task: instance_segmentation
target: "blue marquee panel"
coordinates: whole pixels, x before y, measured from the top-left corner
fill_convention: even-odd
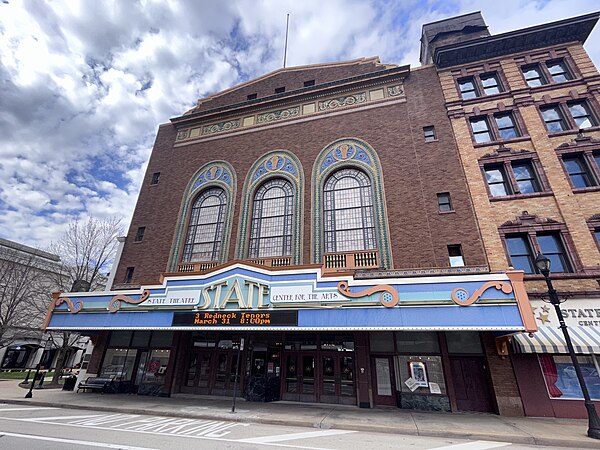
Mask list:
[[[491,305],[483,307],[459,307],[453,306],[443,307],[413,307],[384,309],[380,308],[352,308],[336,310],[300,310],[298,319],[300,327],[346,327],[350,328],[367,327],[483,327],[487,328],[502,327],[510,327],[518,329],[523,327],[519,311],[517,305]]]
[[[364,327],[395,327],[399,328],[426,327],[474,327],[490,329],[522,329],[522,322],[517,305],[490,305],[479,307],[460,307],[454,306],[389,308],[348,308],[332,310],[298,310],[298,328],[348,328],[352,329]],[[49,325],[50,328],[93,329],[121,328],[171,328],[173,311],[131,312],[120,311],[116,313],[104,313],[54,314]],[[260,331],[260,327],[251,328]]]

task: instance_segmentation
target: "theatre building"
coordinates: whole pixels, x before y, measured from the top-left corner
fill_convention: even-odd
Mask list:
[[[553,306],[548,303],[548,290],[544,278],[536,269],[534,262],[537,254],[542,253],[551,260],[551,276],[560,299],[566,301],[561,305],[591,397],[600,402],[600,75],[583,47],[600,14],[595,13],[491,36],[480,13],[475,13],[423,26],[427,52],[422,52],[423,64],[435,64],[439,74],[444,96],[489,263],[492,272],[501,271],[510,266],[525,272],[525,283],[539,331],[532,336],[523,334],[512,337],[511,357],[525,415],[587,418],[580,389]]]
[[[94,347],[86,374],[113,377],[116,391],[169,396],[233,395],[238,378],[238,394],[250,401],[280,400],[451,411],[484,411],[522,415],[520,396],[508,352],[509,335],[537,330],[520,271],[489,268],[436,65],[430,64],[415,68],[381,63],[376,57],[351,61],[285,68],[200,100],[194,108],[160,126],[111,291],[57,294],[46,320],[48,330],[78,330],[93,337]]]

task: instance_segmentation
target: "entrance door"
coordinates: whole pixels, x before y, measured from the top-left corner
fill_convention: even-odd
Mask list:
[[[457,408],[462,411],[469,411],[492,412],[492,404],[485,372],[485,361],[483,357],[473,356],[451,356],[450,358],[453,382],[456,394]]]
[[[134,382],[133,390],[136,394],[139,390],[140,386],[143,382],[145,373],[147,369],[149,358],[149,352],[144,350],[139,353],[137,367]]]
[[[373,357],[371,360],[373,387],[373,399],[375,405],[392,406],[396,406],[395,385],[393,373],[392,357],[383,356],[381,357]]]
[[[284,372],[285,375],[283,393],[283,399],[293,401],[313,402],[317,401],[316,389],[317,383],[316,377],[317,373],[316,366],[316,353],[298,353],[286,353],[284,359],[285,363]]]
[[[211,390],[211,394],[216,395],[233,395],[234,384],[236,373],[237,351],[219,349],[216,353],[216,364],[214,382],[213,386]]]
[[[325,403],[331,403],[356,404],[356,399],[354,389],[354,371],[353,356],[346,353],[330,352],[321,352],[321,363],[320,370],[321,376],[319,401]]]

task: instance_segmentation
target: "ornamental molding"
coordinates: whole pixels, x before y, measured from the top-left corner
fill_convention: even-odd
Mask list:
[[[360,92],[362,93],[353,94],[319,102],[319,111],[324,111],[331,110],[339,108],[346,107],[366,102],[366,92]]]
[[[363,84],[359,90],[348,88],[339,90],[334,94],[320,93],[306,97],[299,100],[291,99],[296,103],[284,108],[261,108],[259,104],[245,116],[238,112],[236,117],[218,122],[190,126],[178,130],[175,140],[176,144],[194,142],[204,139],[209,139],[226,134],[296,119],[314,117],[319,114],[326,114],[353,108],[365,107],[371,104],[377,105],[391,101],[400,102],[406,101],[404,88],[401,80],[396,79],[387,84],[383,83],[371,83]]]
[[[387,91],[389,96],[392,97],[404,95],[404,92],[403,85],[394,85],[396,86],[387,87]]]
[[[513,292],[513,288],[510,283],[501,281],[491,281],[493,282],[488,282],[478,289],[470,296],[467,289],[461,287],[453,289],[451,296],[454,303],[460,306],[469,306],[476,302],[483,294],[487,290],[493,287],[501,291],[506,294],[509,294]]]
[[[284,119],[292,118],[298,116],[300,112],[300,106],[295,107],[287,108],[260,114],[258,114],[257,119],[257,123],[268,123]]]
[[[517,156],[534,155],[534,152],[524,149],[515,149],[507,147],[502,145],[491,152],[484,155],[480,158],[480,160],[496,158],[500,157]]]
[[[202,128],[202,135],[209,135],[239,128],[241,124],[241,119],[237,119],[221,122],[215,124],[207,125]]]
[[[145,288],[142,293],[138,299],[134,299],[126,295],[122,294],[117,295],[112,298],[108,303],[107,307],[108,311],[112,313],[116,312],[120,309],[123,302],[134,305],[140,304],[148,299],[150,295],[150,291]]]
[[[211,164],[198,174],[195,178],[195,180],[192,186],[192,190],[195,190],[205,184],[218,181],[226,184],[231,188],[233,185],[233,180],[232,171],[224,164],[216,162],[216,163]]]
[[[523,211],[521,215],[517,216],[515,220],[504,222],[499,228],[512,227],[530,226],[537,225],[551,224],[553,225],[561,223],[551,218],[540,219],[537,215],[530,215],[527,211]]]

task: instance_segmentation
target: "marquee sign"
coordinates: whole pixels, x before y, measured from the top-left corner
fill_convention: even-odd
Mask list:
[[[303,327],[335,329],[382,329],[396,329],[412,327],[429,328],[443,325],[450,330],[455,321],[461,329],[511,329],[515,327],[535,331],[535,323],[524,288],[521,272],[515,271],[503,274],[454,275],[430,277],[369,279],[356,279],[350,275],[323,274],[321,265],[275,270],[235,261],[201,274],[174,274],[165,277],[161,285],[145,286],[137,291],[72,293],[56,295],[46,320],[46,326],[51,329],[77,329],[154,327],[257,329],[277,329],[281,327]],[[482,307],[488,308],[484,314]]]
[[[253,327],[276,326],[298,326],[298,311],[255,312],[243,312],[238,312],[175,312],[173,317],[172,326],[194,326],[203,327],[226,326],[246,326]]]

